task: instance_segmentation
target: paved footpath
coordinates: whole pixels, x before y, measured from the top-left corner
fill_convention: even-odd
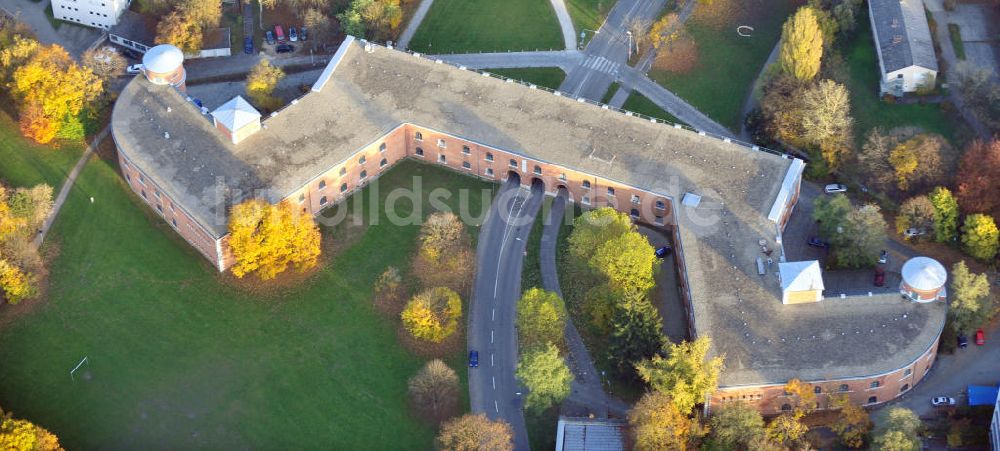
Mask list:
[[[577,49],[576,32],[566,6],[564,0],[550,0],[560,25],[561,31],[563,35],[565,48],[568,50],[573,50]]]
[[[406,49],[430,8],[433,3],[433,0],[422,0],[420,4],[411,18],[406,27],[400,36],[396,46],[401,49]]]
[[[577,65],[582,58],[582,52],[575,50],[567,50],[563,51],[542,51],[454,54],[431,56],[456,64],[465,66],[474,69],[535,67],[559,67],[566,71]]]
[[[40,247],[50,228],[66,200],[77,178],[101,141],[107,137],[110,131],[110,125],[108,125],[94,138],[90,144],[69,174],[54,202],[52,210],[48,216],[44,221],[32,244],[36,248]]]

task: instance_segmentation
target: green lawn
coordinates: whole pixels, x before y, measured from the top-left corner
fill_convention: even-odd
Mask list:
[[[585,30],[591,30],[585,32],[585,39],[592,39],[593,35],[593,31],[597,31],[604,21],[608,13],[615,4],[615,0],[565,0],[566,6],[572,20],[578,39],[581,32]]]
[[[409,46],[414,51],[435,54],[502,51],[545,50],[561,50],[564,44],[560,28],[549,0],[436,0],[415,34]]]
[[[56,193],[83,152],[85,146],[81,143],[62,142],[58,147],[37,145],[21,136],[16,123],[4,113],[0,113],[0,182],[15,186],[31,186],[41,183],[45,183],[53,187]]]
[[[637,92],[632,92],[624,103],[622,109],[664,120],[673,123],[683,123],[677,118],[664,110],[643,95]]]
[[[961,60],[966,60],[966,55],[964,49],[964,44],[961,35],[960,25],[949,23],[948,27],[950,39],[957,58]]]
[[[303,283],[278,295],[253,295],[224,284],[214,269],[129,191],[112,163],[95,157],[82,172],[46,244],[60,250],[52,265],[47,299],[27,304],[27,310],[0,309],[0,405],[55,432],[68,449],[97,448],[236,449],[430,449],[436,429],[408,412],[405,382],[424,362],[398,345],[395,323],[378,315],[371,306],[371,283],[388,264],[405,268],[414,248],[419,226],[393,226],[378,212],[379,223],[362,226],[341,225],[324,231],[324,240],[351,235],[351,241],[328,264]],[[494,185],[427,165],[405,161],[377,182],[382,200],[393,187],[412,186],[414,176],[421,176],[424,197],[434,188],[485,190],[487,202]],[[26,148],[17,165],[6,164],[19,149],[3,136],[0,178],[22,184],[48,179],[65,167],[64,160]],[[463,351],[448,359],[462,379],[463,407],[468,405]],[[68,372],[85,355],[90,362],[71,383]],[[414,206],[399,201],[395,212],[403,217]],[[470,196],[473,213],[484,207],[479,195]],[[360,194],[367,208],[375,183]],[[443,200],[454,207],[458,195]]]
[[[607,104],[613,97],[617,92],[619,90],[620,86],[618,82],[613,82],[608,89],[608,90],[603,97],[601,101],[602,104]]]
[[[549,88],[553,90],[557,90],[567,75],[563,70],[557,67],[543,67],[541,68],[524,68],[502,69],[484,69],[485,71],[506,77]]]
[[[757,75],[780,37],[782,24],[794,8],[789,0],[764,0],[748,18],[736,19],[722,27],[712,26],[698,16],[698,11],[686,24],[687,29],[697,44],[698,60],[694,69],[682,74],[676,74],[654,69],[648,73],[652,79],[681,97],[716,121],[732,130],[739,130],[743,104]],[[748,25],[754,27],[753,37],[739,37],[735,31],[735,25]]]
[[[880,72],[875,51],[867,12],[858,18],[858,28],[852,40],[844,44],[841,49],[849,67],[848,87],[850,91],[851,103],[851,113],[855,120],[855,138],[860,145],[867,132],[877,126],[887,130],[895,127],[908,126],[918,126],[930,132],[939,133],[955,144],[955,120],[940,109],[939,104],[892,104],[881,101],[878,95]]]

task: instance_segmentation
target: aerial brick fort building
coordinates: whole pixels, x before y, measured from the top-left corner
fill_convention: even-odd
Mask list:
[[[133,80],[120,95],[113,112],[112,129],[122,173],[133,190],[221,272],[234,263],[228,248],[227,215],[230,206],[254,197],[293,203],[312,215],[349,197],[404,159],[418,160],[496,182],[515,176],[524,184],[542,182],[550,195],[565,189],[570,200],[586,207],[610,206],[673,235],[679,283],[691,335],[711,335],[714,354],[725,354],[726,367],[720,379],[720,390],[708,401],[708,408],[736,400],[751,402],[765,413],[777,413],[791,404],[781,386],[794,377],[814,385],[822,408],[830,393],[845,393],[857,402],[871,405],[890,401],[920,381],[934,361],[946,308],[943,302],[918,303],[903,299],[898,290],[834,298],[824,297],[819,266],[786,261],[781,235],[798,199],[804,164],[801,160],[593,104],[553,92],[348,37],[308,93],[265,118],[239,96],[210,112],[184,93],[183,64],[170,49],[146,53],[166,55],[165,60],[151,59],[146,66],[157,69]]]

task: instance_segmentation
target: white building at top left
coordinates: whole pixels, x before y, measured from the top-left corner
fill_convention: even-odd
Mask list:
[[[107,30],[116,25],[122,12],[129,8],[131,0],[51,0],[53,15],[57,19],[91,27]]]

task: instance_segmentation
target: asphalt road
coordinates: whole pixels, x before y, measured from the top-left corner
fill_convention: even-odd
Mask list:
[[[623,69],[627,67],[629,38],[626,33],[633,20],[642,19],[651,24],[658,16],[665,4],[665,0],[619,0],[612,9],[605,21],[584,50],[583,60],[577,66],[570,70],[560,87],[560,91],[567,93],[572,96],[600,100],[614,81],[618,79]]]
[[[502,187],[492,205],[479,235],[477,254],[477,267],[474,290],[469,315],[468,346],[479,353],[479,367],[469,369],[470,404],[473,413],[485,413],[489,418],[504,420],[513,427],[515,450],[529,450],[529,443],[522,408],[522,388],[514,377],[519,353],[515,328],[515,305],[521,294],[521,276],[528,237],[544,196],[543,186],[539,183],[528,189],[521,186],[518,178],[512,176]]]

